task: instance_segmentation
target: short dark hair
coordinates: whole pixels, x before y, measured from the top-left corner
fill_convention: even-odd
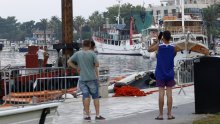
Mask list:
[[[171,39],[171,35],[170,31],[167,30],[163,32],[163,38],[166,40],[170,40]]]
[[[84,40],[83,43],[83,47],[90,47],[91,45],[91,41],[89,40]]]
[[[92,39],[91,41],[91,49],[94,49],[95,47],[95,43]]]

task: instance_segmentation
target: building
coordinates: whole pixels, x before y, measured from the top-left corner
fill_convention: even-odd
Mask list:
[[[36,39],[34,40],[38,43],[36,44],[52,44],[53,43],[55,39],[54,35],[56,34],[52,31],[47,30],[44,35],[44,31],[42,30],[37,30],[33,32],[33,39]],[[44,37],[46,34],[46,43],[45,42],[45,37]]]
[[[160,19],[161,19],[165,16],[175,16],[179,14],[181,17],[181,1],[184,1],[185,14],[188,15],[193,13],[199,13],[201,14],[201,10],[204,8],[208,7],[210,5],[215,4],[220,2],[220,0],[161,0],[161,5],[159,6],[155,6],[149,5],[146,10],[149,11],[153,11],[154,23],[158,24]],[[202,16],[201,15],[197,15],[200,16]]]

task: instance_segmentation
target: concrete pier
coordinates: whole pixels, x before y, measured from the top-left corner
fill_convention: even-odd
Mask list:
[[[95,121],[95,112],[92,101],[91,104],[91,111],[92,115],[91,116],[92,120],[88,122],[83,120],[83,112],[82,101],[81,103],[82,98],[80,96],[79,98],[67,99],[58,109],[59,116],[55,116],[53,124],[85,124],[89,123],[100,124],[190,124],[196,119],[206,116],[207,115],[197,115],[193,113],[195,113],[194,102],[194,86],[184,87],[186,94],[185,96],[183,92],[179,94],[177,93],[181,90],[178,88],[173,90],[173,115],[177,118],[173,120],[167,120],[167,116],[166,101],[164,107],[164,120],[154,120],[158,115],[158,92],[156,92],[147,96],[141,97],[110,97],[114,94],[109,94],[109,97],[100,99],[101,107],[101,115],[107,119],[100,121]],[[148,89],[144,91],[153,90],[153,89]]]

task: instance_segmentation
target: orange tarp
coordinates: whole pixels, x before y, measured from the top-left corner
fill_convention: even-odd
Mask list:
[[[17,102],[32,103],[34,101],[33,98],[34,96],[36,99],[36,101],[34,102],[40,103],[38,102],[43,102],[57,99],[63,95],[63,94],[67,93],[74,94],[76,90],[76,88],[71,88],[67,89],[67,91],[63,90],[50,90],[52,91],[48,90],[43,91],[27,92],[19,92],[15,93],[13,92],[9,95],[11,96],[5,96],[4,95],[3,100],[10,102]]]
[[[44,90],[46,91],[41,91],[27,92],[21,92],[13,93],[13,92],[9,95],[12,97],[24,97],[22,98],[26,97],[37,96],[35,97],[39,96],[52,95],[63,93],[66,91],[56,90],[48,91],[50,90]]]

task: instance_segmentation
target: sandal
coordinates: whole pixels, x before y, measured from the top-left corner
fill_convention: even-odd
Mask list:
[[[163,120],[163,117],[159,117],[159,116],[154,119],[156,120]]]
[[[171,120],[176,118],[173,116],[169,117],[166,119]]]

